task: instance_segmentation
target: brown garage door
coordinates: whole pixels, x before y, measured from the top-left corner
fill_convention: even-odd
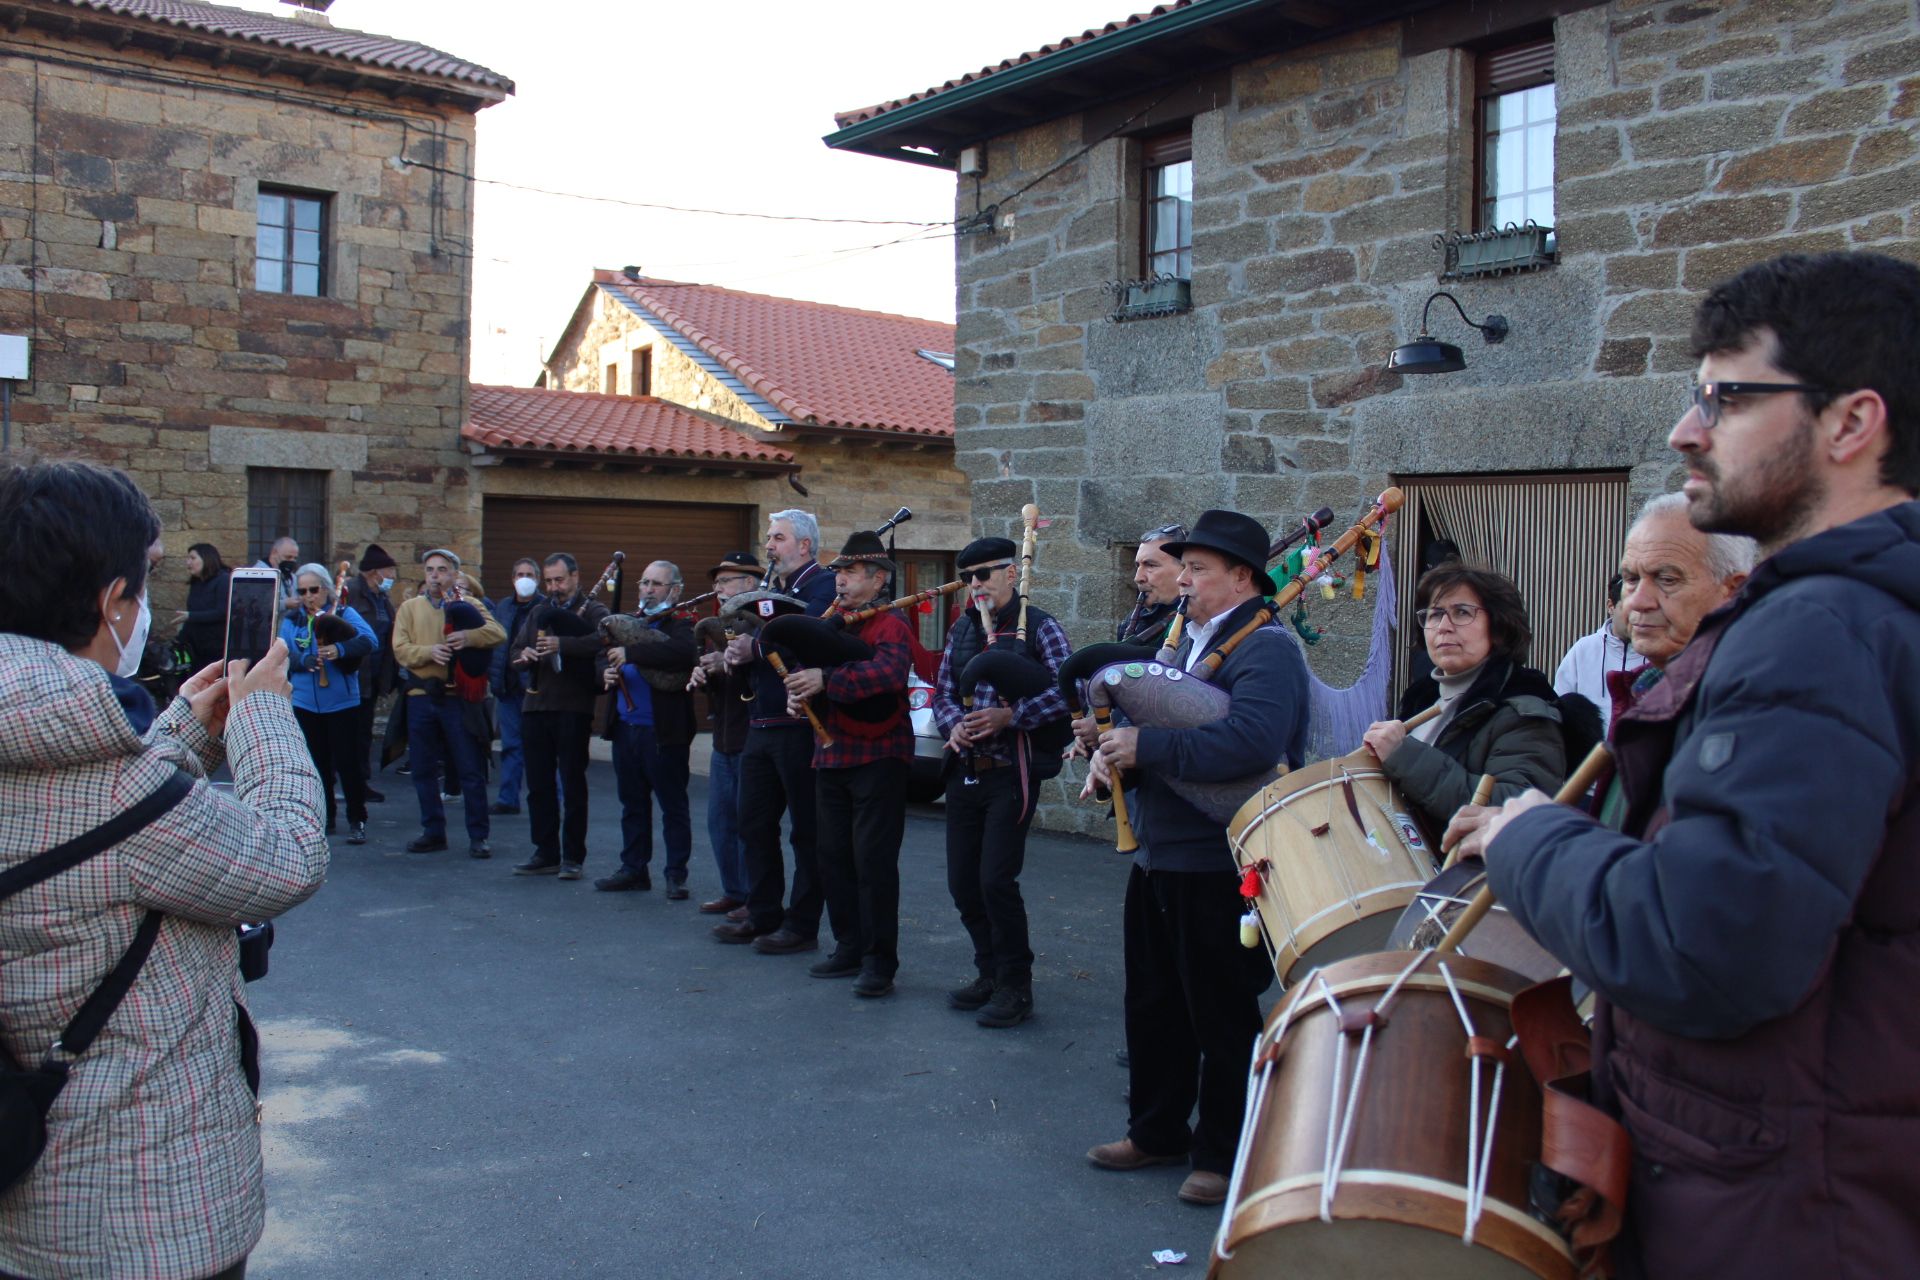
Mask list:
[[[652,503],[491,497],[484,499],[482,536],[487,593],[495,599],[509,591],[512,562],[521,557],[541,558],[564,550],[579,561],[583,588],[590,586],[618,549],[626,553],[627,586],[622,599],[626,608],[632,608],[638,579],[647,562],[661,558],[679,564],[687,581],[687,598],[708,590],[707,569],[729,550],[759,550],[752,526],[753,507],[740,505]]]

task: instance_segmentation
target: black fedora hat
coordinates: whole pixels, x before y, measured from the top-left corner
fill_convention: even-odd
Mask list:
[[[1265,596],[1275,594],[1275,584],[1265,568],[1271,540],[1265,527],[1252,517],[1233,511],[1211,509],[1201,513],[1183,542],[1168,542],[1161,550],[1178,559],[1191,547],[1216,551],[1253,569],[1255,582]]]
[[[720,562],[707,570],[710,580],[722,573],[748,573],[756,577],[762,576],[764,571],[760,561],[749,551],[732,551],[722,556]]]
[[[877,565],[890,573],[895,571],[895,565],[887,554],[886,548],[877,531],[854,531],[847,540],[838,556],[826,566],[830,570],[836,570],[860,563]]]

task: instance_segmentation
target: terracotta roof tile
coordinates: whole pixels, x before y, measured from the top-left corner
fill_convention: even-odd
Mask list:
[[[315,25],[193,0],[56,0],[73,8],[147,19],[157,23],[309,53],[334,57],[373,67],[461,81],[512,94],[514,82],[499,73],[422,44],[348,29]]]
[[[835,113],[836,126],[844,129],[890,112],[1060,52],[1144,23],[1190,6],[1198,0],[1172,0],[1144,12],[1057,41],[905,97],[877,105]]]
[[[474,384],[463,439],[496,450],[596,455],[619,455],[691,464],[731,464],[792,470],[793,456],[675,404],[652,397],[628,397],[595,393]]]
[[[915,353],[920,350],[954,351],[955,327],[947,323],[735,291],[710,285],[681,283],[597,270],[594,282],[644,307],[727,368],[746,385],[801,426],[914,434],[951,439],[953,432],[954,380],[950,372]]]

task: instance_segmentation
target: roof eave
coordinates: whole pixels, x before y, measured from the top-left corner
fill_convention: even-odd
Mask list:
[[[1281,49],[1319,41],[1445,2],[1440,0],[1366,0],[1339,8],[1342,21],[1317,23],[1306,15],[1326,11],[1326,6],[1301,6],[1298,0],[1202,0],[1189,6],[928,96],[828,134],[822,140],[830,148],[952,169],[963,146],[1107,102],[1148,91],[1172,81],[1184,80]],[[1169,58],[1165,66],[1144,73],[1105,65],[1138,54],[1146,47],[1198,35],[1210,28],[1275,9],[1305,31],[1258,46],[1219,52],[1201,61]],[[1114,80],[1090,93],[1079,91],[1059,103],[1041,107],[1019,104],[1007,112],[1004,102],[977,122],[968,115],[997,102],[1071,75],[1095,76],[1102,72]],[[937,132],[948,132],[947,146],[931,145]]]
[[[704,457],[688,455],[667,455],[609,450],[546,448],[530,446],[495,445],[469,439],[465,442],[474,457],[493,457],[506,461],[590,464],[655,471],[741,471],[775,475],[801,471],[799,462],[768,459]]]
[[[411,95],[432,102],[451,102],[472,113],[505,100],[514,90],[510,80],[503,87],[454,76],[426,74],[379,66],[332,54],[280,46],[265,41],[200,30],[143,17],[20,0],[0,5],[0,19],[12,27],[30,24],[62,38],[104,43],[115,49],[131,46],[171,59],[185,55],[208,63],[215,69],[232,67],[265,78],[284,73],[317,85],[344,90],[374,89],[394,96]]]

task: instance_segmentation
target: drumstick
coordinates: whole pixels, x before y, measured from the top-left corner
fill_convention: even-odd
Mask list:
[[[1611,761],[1611,750],[1602,742],[1596,745],[1575,772],[1567,779],[1554,798],[1555,803],[1572,804],[1583,796]],[[1442,954],[1456,950],[1494,904],[1493,890],[1489,884],[1483,887],[1455,921],[1435,951]]]
[[[810,701],[801,704],[820,746],[831,747],[834,741],[817,715]],[[770,649],[765,656],[779,677],[784,681],[788,674],[788,670],[781,656]]]
[[[1469,803],[1473,806],[1486,806],[1492,798],[1493,790],[1497,780],[1496,774],[1483,774]],[[1458,849],[1465,837],[1460,840],[1456,840],[1452,848],[1447,850],[1442,869],[1450,868],[1458,859]]]

